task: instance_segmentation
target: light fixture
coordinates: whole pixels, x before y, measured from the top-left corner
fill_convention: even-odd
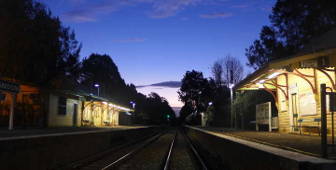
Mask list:
[[[264,88],[262,84],[260,83],[256,83],[256,84],[258,87],[259,88]]]
[[[270,75],[266,77],[269,79],[272,79],[279,75],[280,73],[279,72],[275,72]]]
[[[259,84],[263,84],[265,81],[266,80],[261,80],[257,83]]]
[[[229,88],[232,89],[234,86],[234,84],[229,84]]]

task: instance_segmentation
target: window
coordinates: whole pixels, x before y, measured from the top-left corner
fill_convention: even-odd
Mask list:
[[[61,115],[66,115],[66,98],[64,97],[59,97],[58,104],[58,114]]]

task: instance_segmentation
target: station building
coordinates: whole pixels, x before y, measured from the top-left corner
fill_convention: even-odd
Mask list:
[[[279,132],[289,132],[300,133],[306,131],[315,131],[319,133],[321,122],[321,92],[320,85],[325,83],[329,92],[336,92],[336,30],[333,30],[314,40],[299,54],[270,62],[263,67],[248,76],[233,88],[238,92],[243,92],[247,90],[264,90],[268,92],[273,96],[278,112],[277,118],[278,120],[278,128]],[[330,98],[326,97],[327,111],[327,128],[328,133],[332,133],[332,121],[336,123],[332,116],[334,114],[328,108]]]
[[[68,90],[58,90],[41,88],[30,84],[24,83],[19,84],[9,80],[0,80],[0,127],[9,127],[9,129],[17,127],[79,127],[83,126],[94,127],[105,127],[121,125],[127,125],[131,124],[131,120],[130,115],[133,110],[116,104],[107,99],[90,94],[81,92],[76,92]]]

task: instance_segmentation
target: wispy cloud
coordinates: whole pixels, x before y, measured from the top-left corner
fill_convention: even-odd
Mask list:
[[[221,13],[217,13],[205,14],[201,14],[200,16],[201,18],[210,19],[223,18],[227,18],[233,16],[233,14],[231,13],[227,13],[223,12]]]
[[[119,0],[102,0],[98,1],[78,0],[72,0],[70,1],[73,7],[73,10],[67,11],[69,12],[64,13],[62,17],[67,21],[76,22],[92,22],[97,21],[97,18],[101,15],[108,14],[112,12],[116,11],[122,6],[127,3],[127,1]]]
[[[125,39],[119,39],[111,40],[114,42],[120,43],[124,43],[139,42],[143,42],[147,39],[143,38],[129,38]]]
[[[197,5],[199,3],[203,1],[204,0],[155,0],[157,1],[152,1],[154,2],[152,8],[153,8],[153,12],[150,15],[151,17],[156,18],[164,18],[176,15],[178,12],[184,9],[189,6]]]
[[[123,8],[128,6],[132,6],[140,4],[146,4],[150,6],[150,11],[146,11],[149,17],[156,18],[165,18],[176,15],[179,12],[190,6],[196,5],[207,0],[94,0],[96,1],[88,0],[69,0],[68,2],[72,5],[73,9],[63,14],[63,18],[68,21],[75,22],[92,22],[97,21],[99,16],[117,11]]]

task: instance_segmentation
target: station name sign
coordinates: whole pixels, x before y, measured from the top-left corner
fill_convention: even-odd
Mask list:
[[[10,82],[2,80],[0,80],[0,90],[5,91],[16,93],[18,93],[20,89],[19,85],[15,83]]]

